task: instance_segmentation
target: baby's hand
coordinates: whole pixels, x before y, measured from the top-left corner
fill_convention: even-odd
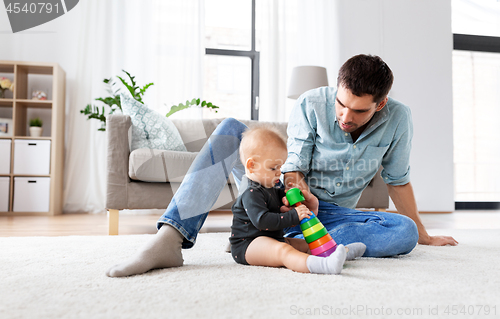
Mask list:
[[[302,204],[297,207],[295,207],[296,210],[300,221],[305,218],[310,218],[308,217],[312,216],[312,212],[304,205]]]

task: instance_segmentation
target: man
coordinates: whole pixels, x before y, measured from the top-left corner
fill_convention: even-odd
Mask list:
[[[326,87],[308,91],[299,98],[290,118],[288,129],[288,158],[282,169],[287,187],[294,184],[303,190],[310,190],[319,200],[319,204],[313,196],[309,207],[318,207],[318,217],[338,243],[361,241],[367,245],[365,256],[379,257],[409,253],[417,243],[431,245],[457,245],[456,241],[450,237],[428,235],[420,219],[410,179],[410,152],[413,129],[410,110],[407,106],[387,97],[393,82],[393,74],[385,62],[377,56],[357,55],[348,60],[339,70],[337,89]],[[382,176],[387,185],[389,193],[400,215],[382,212],[362,212],[354,210],[361,193],[375,175],[381,164],[383,168]],[[299,228],[288,229],[288,237],[301,237]]]
[[[338,244],[362,242],[367,246],[364,256],[378,257],[409,253],[417,243],[432,245],[457,245],[453,237],[429,236],[420,220],[409,176],[409,158],[412,133],[411,115],[408,107],[387,97],[393,82],[393,75],[389,68],[379,57],[359,55],[348,60],[342,67],[339,73],[337,92],[332,88],[321,88],[307,92],[298,100],[289,122],[288,160],[282,167],[286,187],[297,186],[302,189],[306,199],[305,204],[314,211]],[[155,237],[131,259],[110,268],[105,274],[112,277],[140,274],[152,269],[179,266],[183,264],[181,248],[191,248],[194,244],[198,233],[231,172],[239,188],[244,169],[237,155],[242,132],[246,129],[245,125],[233,119],[226,119],[219,125],[198,155],[157,226],[159,230]],[[380,165],[384,168],[382,175],[388,186],[390,195],[400,214],[380,212],[361,212],[353,209],[362,192],[377,171]],[[301,237],[300,228],[285,229],[287,237]],[[284,206],[283,211],[290,209]]]

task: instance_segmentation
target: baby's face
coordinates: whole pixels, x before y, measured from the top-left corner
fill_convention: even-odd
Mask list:
[[[252,168],[247,170],[247,176],[251,179],[259,183],[263,186],[269,188],[274,186],[279,180],[281,173],[280,168],[285,162],[287,158],[287,151],[284,149],[274,149],[272,150],[263,151],[258,155],[251,156],[254,160],[254,164]]]

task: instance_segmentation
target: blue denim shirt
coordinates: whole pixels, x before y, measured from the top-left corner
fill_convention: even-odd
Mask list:
[[[330,87],[322,87],[304,93],[297,101],[291,114],[287,130],[288,138],[288,157],[281,169],[283,173],[295,171],[302,172],[312,192],[318,199],[348,208],[355,208],[363,190],[367,187],[381,165],[383,169],[381,175],[386,183],[392,185],[404,185],[410,181],[410,167],[409,162],[413,129],[410,108],[390,97],[383,110],[375,113],[365,130],[354,143],[351,134],[343,132],[338,125],[335,110],[336,88]]]

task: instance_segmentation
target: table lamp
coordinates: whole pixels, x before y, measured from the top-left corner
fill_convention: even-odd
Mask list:
[[[328,81],[326,68],[317,66],[298,66],[293,69],[287,97],[293,99],[297,99],[300,95],[309,90],[320,87],[324,86],[328,86]]]

